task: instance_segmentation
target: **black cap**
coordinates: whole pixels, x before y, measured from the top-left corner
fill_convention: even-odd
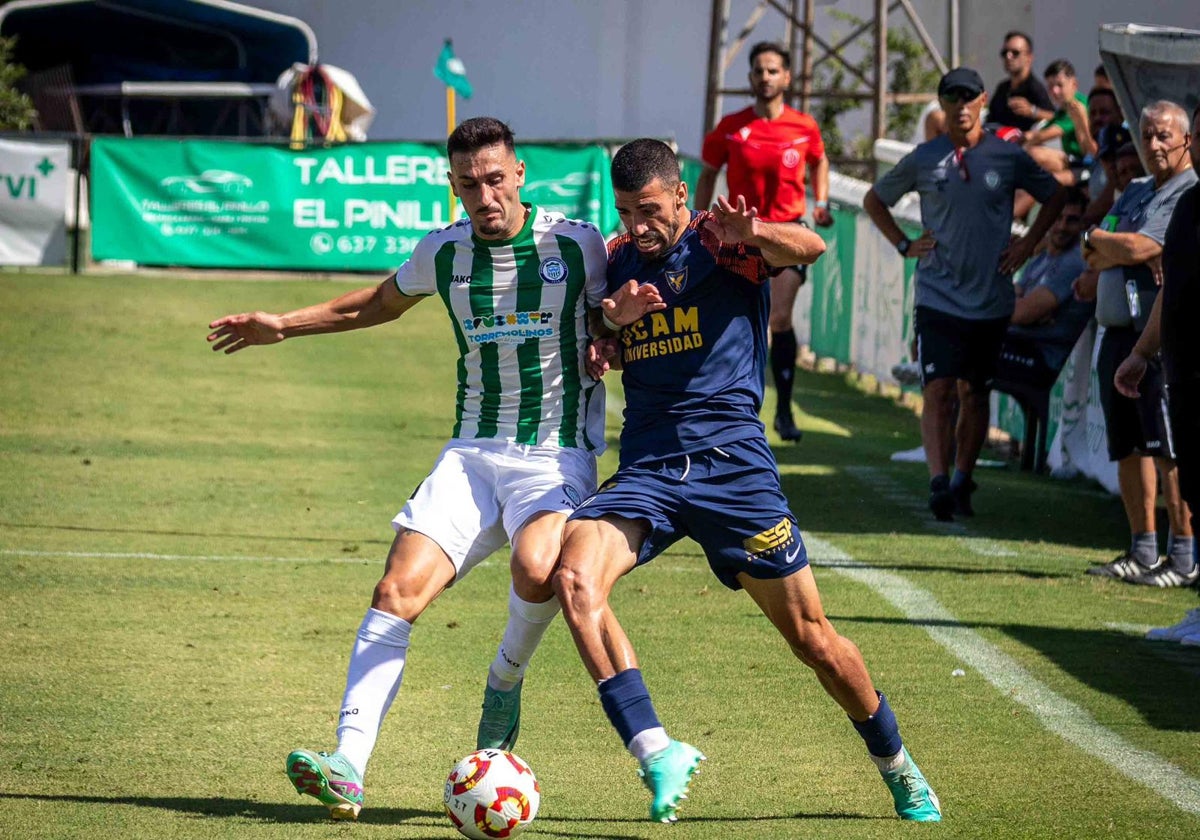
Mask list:
[[[1098,139],[1099,157],[1110,157],[1115,156],[1121,147],[1132,142],[1132,136],[1130,130],[1122,125],[1109,125],[1102,128]]]
[[[973,69],[966,67],[959,67],[951,70],[942,77],[938,86],[938,95],[942,96],[954,90],[960,90],[968,94],[970,99],[974,99],[985,91],[985,86],[979,74]]]

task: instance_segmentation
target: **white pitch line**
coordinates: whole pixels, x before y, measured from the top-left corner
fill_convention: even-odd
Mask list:
[[[975,670],[1005,696],[1009,696],[1032,712],[1046,729],[1107,764],[1122,775],[1168,800],[1184,811],[1200,815],[1200,781],[1153,753],[1142,749],[1097,722],[1084,708],[1051,690],[1012,658],[971,629],[963,625],[928,592],[899,575],[862,564],[833,544],[807,533],[805,539],[810,559],[832,561],[831,565],[823,567],[868,586],[923,629],[945,649]]]

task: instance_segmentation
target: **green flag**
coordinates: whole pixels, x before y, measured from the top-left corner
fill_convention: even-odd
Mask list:
[[[473,91],[472,86],[467,77],[464,63],[454,55],[451,39],[446,39],[437,61],[434,71],[435,76],[448,86],[452,88],[465,99],[471,98]]]

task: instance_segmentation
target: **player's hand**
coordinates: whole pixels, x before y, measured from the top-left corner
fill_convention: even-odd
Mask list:
[[[1147,359],[1135,350],[1120,364],[1114,376],[1114,385],[1117,391],[1127,398],[1134,399],[1140,397],[1139,386],[1147,367]]]
[[[587,348],[585,363],[585,368],[589,376],[596,380],[601,379],[604,374],[611,369],[611,360],[616,358],[618,353],[618,340],[614,337],[592,339]]]
[[[744,196],[738,195],[736,205],[731,204],[725,196],[719,196],[711,209],[713,216],[705,222],[705,229],[714,234],[722,243],[733,244],[744,242],[754,237],[758,210],[753,207],[748,207]]]
[[[830,210],[825,207],[814,207],[812,214],[815,224],[820,227],[831,227],[834,223],[834,219]]]
[[[1034,109],[1032,104],[1027,98],[1018,96],[1012,96],[1007,99],[1007,103],[1011,111],[1018,116],[1027,117],[1032,117]]]
[[[1157,286],[1161,287],[1163,279],[1162,256],[1161,253],[1147,260],[1146,264],[1150,270],[1153,278]]]
[[[1009,245],[1000,255],[999,270],[1001,274],[1012,274],[1028,261],[1037,243],[1030,241],[1028,237],[1021,237]]]
[[[281,342],[285,337],[283,332],[284,322],[280,316],[260,311],[227,316],[211,322],[209,326],[212,332],[206,337],[214,352],[223,351],[228,355],[253,345],[266,345]]]
[[[1092,270],[1088,270],[1083,273],[1072,282],[1072,291],[1076,300],[1083,302],[1088,302],[1096,300],[1099,272]]]
[[[920,259],[932,252],[936,247],[937,243],[932,230],[925,229],[920,237],[912,241],[906,255],[906,259]]]
[[[637,321],[650,312],[665,309],[666,305],[658,289],[653,284],[639,284],[635,279],[631,279],[615,291],[610,298],[606,298],[601,301],[601,306],[608,321],[619,326],[626,326]]]

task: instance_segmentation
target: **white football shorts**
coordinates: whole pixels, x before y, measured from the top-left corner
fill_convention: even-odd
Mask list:
[[[446,444],[430,472],[391,523],[396,532],[407,529],[424,534],[437,543],[452,559],[458,580],[482,560],[505,545],[532,515],[546,511],[568,514],[595,491],[597,484],[596,455],[581,449],[545,445],[533,446],[492,439],[453,439]]]

